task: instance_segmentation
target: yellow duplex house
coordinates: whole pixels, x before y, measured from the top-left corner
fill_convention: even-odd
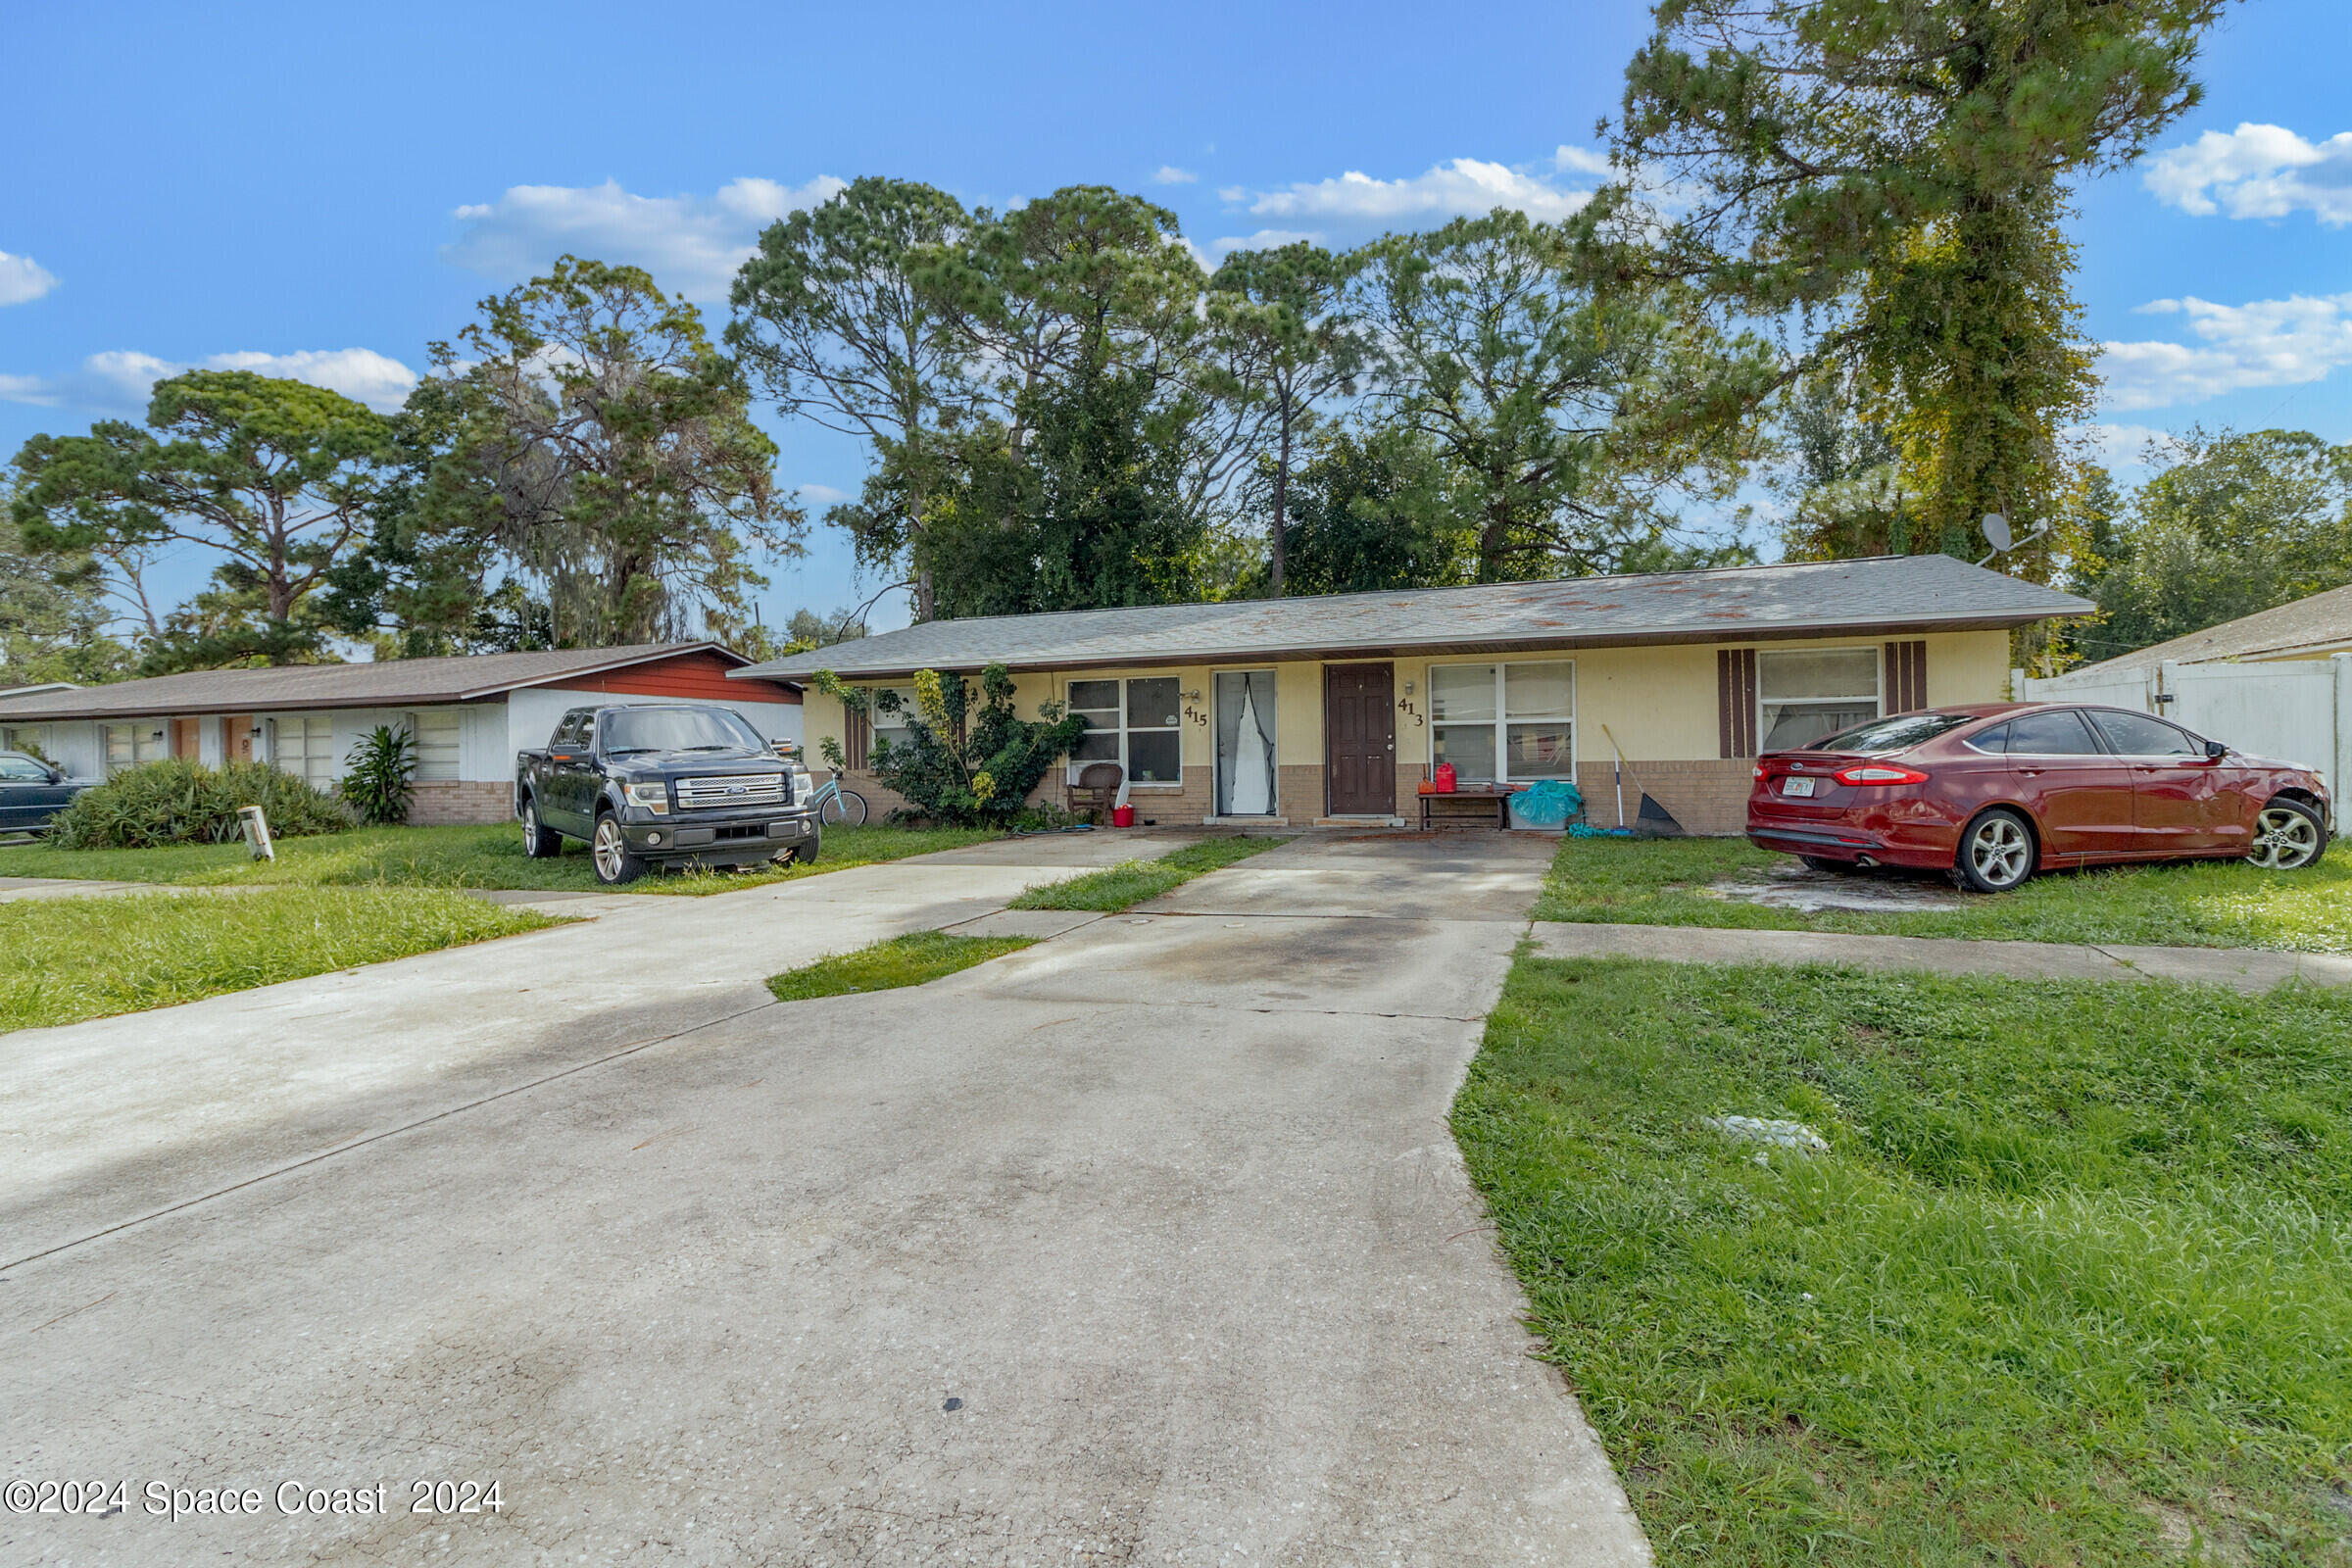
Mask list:
[[[1462,784],[1575,780],[1596,824],[1615,825],[1620,775],[1630,803],[1645,791],[1693,833],[1740,832],[1753,759],[1888,712],[2007,698],[2010,631],[2045,618],[2088,612],[2086,601],[1938,555],[1450,588],[939,620],[742,668],[731,677],[803,684],[823,668],[854,688],[898,687],[909,702],[917,670],[972,674],[994,662],[1011,669],[1023,716],[1054,701],[1090,719],[1086,738],[1039,793],[1052,799],[1091,761],[1118,763],[1140,819],[1153,823],[1328,824],[1401,821],[1436,765],[1449,762]],[[805,696],[805,732],[812,748],[829,736],[841,744],[856,786],[879,811],[900,804],[864,766],[887,715],[855,713],[811,686]]]

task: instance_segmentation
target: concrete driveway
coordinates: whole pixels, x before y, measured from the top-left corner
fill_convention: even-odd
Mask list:
[[[1517,1289],[1496,1259],[1443,1119],[1545,866],[1547,846],[1497,838],[1303,840],[933,987],[781,1005],[762,999],[765,973],[892,931],[983,920],[1018,887],[1135,845],[1107,837],[998,846],[698,901],[646,900],[585,925],[147,1015],[0,1040],[0,1256],[19,1258],[0,1282],[0,1425],[8,1480],[129,1482],[123,1514],[74,1519],[0,1513],[0,1558],[13,1562],[353,1561],[850,1563],[1636,1563],[1648,1553],[1575,1402],[1528,1350]],[[259,1517],[152,1517],[153,1485],[258,1492]],[[381,1485],[390,1517],[335,1513],[335,1489]],[[500,1486],[498,1513],[409,1512],[464,1499],[464,1484]]]

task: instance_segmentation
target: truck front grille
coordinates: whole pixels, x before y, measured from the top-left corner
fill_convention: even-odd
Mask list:
[[[784,804],[787,798],[783,775],[770,773],[687,778],[676,782],[678,808],[687,810],[702,808],[741,808]]]

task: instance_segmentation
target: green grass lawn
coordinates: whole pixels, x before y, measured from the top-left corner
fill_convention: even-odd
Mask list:
[[[242,844],[140,850],[65,851],[42,844],[0,848],[0,876],[81,878],[198,885],[397,886],[539,890],[598,890],[585,845],[565,841],[565,854],[537,861],[523,856],[519,831],[514,824],[378,828],[276,841],[276,862],[254,862]],[[825,829],[820,858],[811,866],[766,867],[757,873],[651,874],[617,892],[692,895],[727,891],[988,841],[1000,836],[992,830],[867,825]]]
[[[200,998],[564,923],[534,911],[503,908],[459,893],[420,889],[286,888],[233,896],[148,894],[28,901],[0,905],[0,1031],[57,1024],[194,1001]]]
[[[767,984],[778,1000],[787,1002],[921,985],[1034,944],[1036,939],[1024,937],[974,937],[930,931],[901,935],[770,977]]]
[[[1521,958],[1453,1112],[1454,1129],[1549,1349],[1583,1399],[1664,1564],[1923,1564],[2352,1563],[2352,995],[2301,988],[2251,999],[2218,989]],[[1802,1120],[1828,1139],[1828,1152],[1757,1154],[1706,1123],[1730,1114]]]
[[[1276,847],[1287,839],[1261,836],[1232,836],[1205,839],[1152,860],[1132,859],[1101,870],[1028,890],[1010,904],[1012,908],[1117,912],[1170,891],[1196,877]]]
[[[1795,862],[1737,839],[1593,840],[1563,840],[1534,914],[1537,919],[1788,929],[2049,942],[2240,947],[2329,953],[2352,952],[2352,847],[2336,844],[2318,866],[2295,872],[2265,872],[2237,861],[2190,862],[2049,873],[2007,895],[1969,898],[1961,907],[1939,910],[1809,913],[1708,897],[1699,890],[1725,878],[1747,880]]]

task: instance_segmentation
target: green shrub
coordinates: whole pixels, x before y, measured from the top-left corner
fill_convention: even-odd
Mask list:
[[[355,824],[351,813],[341,804],[293,775],[267,764],[235,760],[219,769],[184,760],[168,760],[133,767],[76,797],[53,821],[51,842],[63,849],[135,849],[193,843],[226,843],[241,837],[240,806],[262,806],[274,836],[289,837],[341,831]]]
[[[963,676],[924,669],[915,674],[916,703],[910,712],[891,688],[872,693],[844,686],[830,670],[819,670],[813,680],[820,690],[839,699],[852,714],[875,710],[896,716],[909,738],[903,743],[876,742],[868,761],[879,780],[914,806],[891,812],[892,821],[928,820],[956,826],[1009,826],[1033,814],[1026,798],[1054,763],[1068,753],[1086,729],[1086,721],[1054,700],[1040,704],[1038,723],[1017,718],[1012,700],[1014,685],[1006,665],[995,662],[981,671],[977,694]],[[825,737],[819,748],[834,768],[847,766],[837,738]]]
[[[400,825],[407,820],[414,793],[416,759],[412,738],[406,730],[380,725],[355,745],[346,759],[347,771],[339,786],[342,798],[369,825]]]

